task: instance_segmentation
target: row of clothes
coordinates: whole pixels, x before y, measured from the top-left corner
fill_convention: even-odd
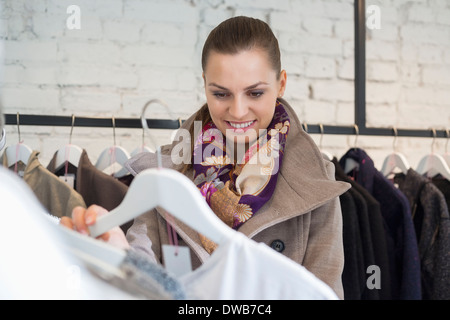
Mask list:
[[[104,246],[97,246],[97,241],[61,226],[53,219],[47,219],[48,213],[40,203],[46,203],[54,210],[61,208],[63,213],[68,210],[67,206],[49,204],[43,195],[50,192],[50,198],[60,201],[59,194],[71,200],[71,204],[81,204],[84,199],[74,194],[65,194],[64,185],[52,178],[52,161],[46,169],[38,163],[36,151],[28,162],[22,179],[4,167],[0,168],[0,192],[3,206],[15,212],[10,215],[2,215],[0,226],[0,241],[5,242],[14,237],[15,229],[10,227],[26,220],[23,231],[28,235],[15,242],[15,246],[7,246],[2,254],[3,261],[0,265],[0,298],[7,299],[98,299],[217,300],[277,300],[281,299],[334,300],[339,299],[332,289],[305,268],[268,247],[237,232],[218,247],[207,261],[195,270],[176,277],[160,265],[156,264],[132,249],[125,250],[123,258],[113,264],[103,259],[111,252]],[[77,171],[76,189],[84,196],[87,188],[98,195],[89,194],[85,201],[102,200],[102,188],[112,188],[113,183],[92,166],[84,152]],[[64,243],[74,246],[73,241],[80,241],[84,250],[80,256],[67,254],[78,250],[82,246],[72,247],[76,250],[65,250]],[[85,267],[79,262],[86,262],[88,256],[94,257],[95,267],[89,264]],[[105,199],[107,206],[112,201],[120,202],[121,193],[117,193],[119,199]],[[78,271],[67,275],[75,267]],[[72,235],[69,242],[67,235]],[[29,268],[31,262],[34,268]]]
[[[98,169],[90,160],[86,151],[87,150],[83,150],[77,166],[69,163],[61,167],[56,167],[57,152],[46,167],[40,163],[38,151],[33,151],[30,156],[26,164],[22,163],[16,164],[9,169],[20,172],[23,179],[31,188],[40,202],[51,215],[59,218],[63,216],[71,216],[73,209],[77,206],[81,206],[86,208],[94,204],[101,206],[109,211],[117,207],[123,200],[130,184],[132,179],[132,174],[123,176],[119,179]],[[7,167],[8,161],[5,151],[2,158],[3,166]],[[128,222],[120,227],[126,232],[133,222]],[[71,177],[70,184],[65,181],[64,177]]]
[[[350,183],[353,187],[340,196],[343,218],[343,232],[345,263],[342,277],[344,288],[344,298],[349,300],[434,299],[450,299],[450,226],[449,217],[450,181],[436,175],[433,179],[422,176],[410,168],[406,174],[396,174],[393,179],[389,179],[376,169],[372,160],[363,149],[352,148],[339,161],[334,158],[336,180]],[[23,172],[23,179],[32,190],[45,209],[55,217],[70,216],[74,207],[79,206],[87,207],[95,203],[111,211],[123,201],[133,177],[129,175],[117,178],[98,169],[91,162],[84,149],[77,166],[71,164],[61,167],[56,167],[56,154],[45,168],[38,159],[39,152],[33,151],[26,165],[21,168],[13,168]],[[346,173],[343,169],[348,158],[358,163],[358,169]],[[74,178],[72,187],[60,178],[71,174]],[[131,225],[132,221],[120,226],[125,233]],[[7,166],[6,154],[3,154],[3,165]],[[380,272],[372,278],[372,272]]]
[[[350,300],[450,300],[450,222],[449,217],[450,197],[450,181],[439,175],[430,178],[420,174],[410,167],[406,173],[399,173],[386,177],[375,166],[373,161],[365,151],[359,148],[352,148],[339,159],[332,158],[336,168],[335,175],[336,180],[350,183],[353,187],[340,196],[343,218],[343,231],[345,262],[343,274],[344,298]],[[349,172],[343,171],[349,158],[358,164]]]

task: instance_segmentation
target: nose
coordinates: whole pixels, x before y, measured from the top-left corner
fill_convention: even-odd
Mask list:
[[[245,100],[241,98],[237,97],[232,100],[230,105],[228,109],[228,113],[233,117],[233,120],[238,120],[242,119],[247,115],[248,111],[248,107]]]

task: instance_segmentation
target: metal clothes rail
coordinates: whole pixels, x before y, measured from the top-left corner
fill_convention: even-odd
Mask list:
[[[366,126],[366,18],[366,0],[355,0],[354,5],[354,14],[355,22],[354,26],[355,40],[355,102],[354,125],[350,126],[344,126],[313,124],[305,124],[304,128],[311,134],[329,134],[352,135],[387,136],[426,137],[449,138],[449,131],[432,128],[428,130],[419,129],[397,128],[378,128]],[[113,127],[113,123],[112,118],[102,118],[76,117],[75,122],[72,124],[73,116],[41,115],[32,115],[20,114],[20,125],[43,126],[68,126],[93,127]],[[175,129],[179,128],[180,120],[162,119],[147,119],[148,128],[159,129]],[[141,120],[136,118],[114,118],[115,128],[142,128]],[[17,114],[5,114],[5,121],[7,125],[12,125],[17,124]]]

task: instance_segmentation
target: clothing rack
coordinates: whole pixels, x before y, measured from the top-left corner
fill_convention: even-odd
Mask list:
[[[366,52],[365,43],[366,35],[365,31],[366,25],[365,16],[366,0],[355,0],[354,5],[355,29],[355,99],[354,126],[344,126],[313,124],[312,125],[304,123],[304,129],[311,134],[329,134],[352,135],[386,136],[426,137],[443,138],[449,138],[449,130],[438,130],[431,128],[429,130],[400,128],[378,128],[366,126]],[[72,116],[44,115],[20,115],[19,125],[44,126],[65,126],[98,127],[135,128],[142,128],[141,120],[136,118],[114,118],[102,118],[76,117],[74,121]],[[182,120],[160,119],[146,119],[149,128],[154,129],[178,129]],[[17,114],[5,114],[5,120],[7,125],[17,125]]]

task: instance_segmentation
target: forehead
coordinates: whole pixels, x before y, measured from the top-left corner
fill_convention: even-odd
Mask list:
[[[207,64],[205,70],[205,77],[207,81],[220,81],[223,83],[233,83],[245,81],[244,82],[270,81],[272,78],[276,78],[276,73],[271,66],[267,55],[264,51],[256,49],[250,49],[252,50],[241,51],[235,54],[225,54],[213,51],[209,55]]]

